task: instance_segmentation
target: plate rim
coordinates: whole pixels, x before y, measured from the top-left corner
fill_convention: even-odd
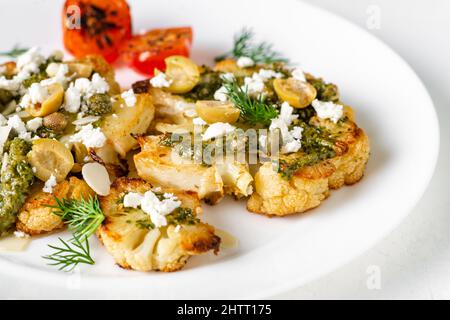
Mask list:
[[[433,164],[427,168],[427,172],[424,176],[424,182],[418,193],[418,197],[396,215],[396,220],[386,227],[378,237],[373,237],[369,242],[370,244],[357,249],[355,253],[347,255],[340,259],[329,267],[321,267],[310,273],[307,278],[299,277],[292,279],[287,283],[281,283],[244,298],[266,298],[301,286],[323,277],[353,261],[372,248],[394,231],[419,203],[429,186],[435,171],[440,152],[440,129],[438,117],[436,109],[427,87],[411,65],[399,54],[387,44],[372,33],[355,23],[327,9],[299,0],[284,0],[295,3],[299,3],[309,9],[337,20],[341,23],[346,25],[356,30],[375,43],[392,56],[397,58],[404,68],[410,72],[413,79],[420,87],[428,106],[433,127],[435,128],[430,135],[434,135],[434,139],[430,140],[434,144],[429,149],[434,151],[431,157]],[[32,281],[40,284],[61,286],[67,279],[67,273],[59,273],[54,271],[35,268],[3,259],[0,254],[0,274],[17,277],[28,281]],[[111,279],[111,277],[98,277],[88,274],[83,277],[88,280],[83,284],[84,288],[81,290],[91,290],[101,288],[101,285],[109,281],[117,281],[119,282],[130,281],[130,287],[134,279],[141,278],[136,276],[117,279]]]

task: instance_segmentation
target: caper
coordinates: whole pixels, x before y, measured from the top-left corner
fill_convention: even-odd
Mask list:
[[[47,127],[48,128],[57,132],[61,132],[67,127],[68,121],[65,115],[59,112],[55,112],[53,113],[48,115],[44,117],[43,122],[43,126]]]

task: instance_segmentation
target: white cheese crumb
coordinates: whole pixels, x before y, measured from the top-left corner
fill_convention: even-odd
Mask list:
[[[317,117],[324,119],[329,119],[335,123],[337,123],[339,120],[343,115],[343,106],[341,105],[336,104],[332,102],[326,102],[315,99],[312,103],[312,105],[317,113]]]
[[[44,186],[42,190],[47,193],[52,193],[53,191],[53,186],[54,188],[57,184],[56,177],[52,174],[47,181],[46,181]]]
[[[167,77],[165,73],[161,72],[162,73],[159,73],[150,80],[150,83],[153,87],[158,88],[169,87],[172,82],[172,80],[171,79],[167,79]]]
[[[121,94],[121,96],[124,100],[126,105],[129,107],[134,107],[137,101],[137,98],[132,89],[131,89],[127,91],[126,91]]]
[[[25,125],[21,118],[17,115],[14,115],[8,119],[7,124],[16,131],[19,135],[27,133],[27,130]]]
[[[148,191],[143,194],[131,192],[124,196],[124,207],[128,207],[137,208],[139,205],[143,211],[149,215],[151,220],[155,227],[159,227],[167,225],[167,221],[165,216],[171,213],[176,209],[181,206],[181,201],[179,201],[177,197],[170,193],[164,193],[162,201],[152,191]]]
[[[242,56],[244,57],[242,57],[238,58],[237,63],[238,67],[242,68],[251,67],[255,65],[255,63],[251,58]]]
[[[279,78],[283,77],[283,74],[269,69],[260,69],[258,73],[256,73],[256,75],[266,81],[273,78]]]
[[[178,225],[174,228],[174,232],[177,233],[181,230],[181,225]]]
[[[72,83],[69,88],[65,92],[64,107],[65,110],[71,113],[76,113],[79,111],[81,104],[81,94],[80,90],[76,88]]]
[[[42,85],[39,83],[34,83],[29,87],[28,92],[28,94],[30,98],[30,102],[33,104],[42,103],[49,97],[49,92],[47,87]]]
[[[123,199],[123,203],[124,207],[138,208],[142,202],[143,196],[142,194],[133,192],[130,192],[126,194]]]
[[[292,72],[292,77],[297,80],[301,81],[306,82],[305,74],[304,74],[303,70],[299,68],[295,68]]]
[[[34,47],[29,50],[17,58],[17,68],[22,71],[26,72],[33,73],[39,72],[39,66],[45,62],[45,57],[40,53],[40,49],[38,47]]]
[[[43,118],[39,117],[37,117],[30,120],[26,123],[26,128],[31,131],[34,132],[39,128],[42,126],[43,122]]]
[[[196,119],[195,117],[192,121],[194,125],[205,125],[207,124],[202,118],[198,117]]]
[[[220,75],[220,78],[225,81],[232,81],[236,78],[235,77],[233,73],[224,73]]]
[[[214,94],[214,99],[220,101],[224,102],[227,101],[228,97],[227,93],[228,93],[227,89],[223,86],[222,85]]]
[[[289,130],[289,126],[291,125],[292,121],[296,119],[299,115],[293,115],[293,108],[286,102],[284,102],[281,107],[279,116],[272,120],[269,130],[274,131],[272,130],[278,129],[280,132],[282,140],[282,145],[281,152],[286,153],[297,152],[301,147],[301,140],[303,128],[297,126]]]
[[[16,230],[18,231],[14,231],[14,233],[13,233],[16,238],[23,238],[21,239],[29,238],[29,235],[25,233],[22,231]]]
[[[116,119],[118,118],[118,115],[114,113],[113,115],[112,113],[112,117]]]
[[[265,87],[263,79],[258,76],[256,75],[258,74],[255,74],[251,77],[245,77],[244,80],[244,84],[243,89],[248,95],[252,95],[259,94],[263,92]]]
[[[218,122],[212,124],[208,127],[203,135],[202,140],[205,141],[215,138],[221,137],[234,131],[236,128],[228,123]]]
[[[89,125],[82,126],[80,131],[76,133],[70,137],[70,142],[80,142],[84,144],[88,148],[99,148],[104,145],[106,141],[106,137],[103,133],[100,128],[94,128],[92,124],[87,124]]]

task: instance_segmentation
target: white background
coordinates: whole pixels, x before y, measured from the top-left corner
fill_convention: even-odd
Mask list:
[[[426,193],[416,208],[400,227],[393,232],[383,241],[359,258],[329,275],[302,287],[274,297],[286,299],[348,299],[385,299],[418,298],[429,299],[450,298],[450,214],[450,181],[450,155],[449,144],[446,139],[450,133],[450,42],[448,35],[450,28],[450,1],[446,0],[393,0],[309,0],[308,2],[322,7],[343,16],[366,29],[371,8],[380,8],[380,28],[368,30],[384,41],[400,54],[413,68],[423,80],[433,99],[438,113],[441,129],[441,145],[440,156],[435,175]],[[18,279],[0,276],[0,298],[14,299],[21,298],[75,298],[92,297],[89,293],[56,289],[49,285],[44,287],[22,282]],[[367,271],[380,270],[380,289],[368,289],[367,282],[370,276]],[[416,129],[420,130],[420,122]]]

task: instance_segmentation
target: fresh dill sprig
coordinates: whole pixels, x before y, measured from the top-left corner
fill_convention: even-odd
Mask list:
[[[88,201],[83,198],[80,200],[71,199],[71,200],[55,198],[56,205],[50,207],[55,209],[53,213],[57,215],[68,225],[69,229],[73,232],[74,236],[80,239],[89,238],[97,229],[103,221],[105,217],[100,207],[99,201],[97,197],[89,197]]]
[[[240,111],[240,116],[243,121],[252,125],[260,124],[266,126],[270,125],[272,119],[277,117],[278,115],[277,109],[272,105],[266,103],[264,94],[259,96],[260,97],[255,98],[248,95],[246,86],[241,87],[235,79],[228,81],[224,81],[223,85],[227,91],[227,97]]]
[[[269,43],[265,42],[255,43],[253,37],[254,39],[254,34],[252,30],[247,28],[243,28],[240,33],[236,34],[234,37],[234,44],[232,50],[222,55],[216,57],[214,61],[219,61],[229,57],[237,59],[241,57],[248,57],[252,59],[255,63],[262,63],[266,64],[278,62],[282,62],[287,63],[288,59],[284,58],[277,52],[273,50],[273,45]]]
[[[55,197],[56,205],[48,207],[55,209],[53,213],[59,216],[68,226],[69,230],[73,232],[73,237],[68,241],[58,238],[63,245],[59,246],[48,245],[55,250],[52,254],[42,257],[53,262],[48,265],[59,266],[59,270],[71,272],[78,264],[88,264],[92,265],[95,263],[90,254],[89,242],[88,239],[97,229],[103,221],[105,217],[100,207],[99,201],[97,197],[91,197],[87,200],[81,198],[81,200],[67,199],[59,199]]]
[[[13,58],[15,58],[21,55],[29,50],[29,48],[22,48],[18,45],[15,45],[12,50],[4,52],[0,52],[0,56],[7,56]]]
[[[73,237],[70,241],[65,241],[61,238],[58,238],[62,244],[61,246],[47,245],[56,251],[49,255],[42,257],[50,261],[49,265],[58,266],[58,270],[63,271],[69,272],[73,270],[79,263],[92,265],[96,263],[92,258],[90,254],[90,249],[88,241],[86,237],[82,242],[78,237]]]

